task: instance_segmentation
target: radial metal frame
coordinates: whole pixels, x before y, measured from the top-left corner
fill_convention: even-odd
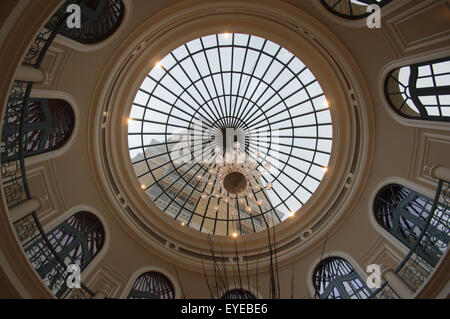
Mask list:
[[[135,165],[145,161],[148,171],[136,177],[140,178],[151,172],[154,182],[145,186],[146,191],[156,185],[163,192],[154,201],[164,194],[172,200],[163,210],[167,209],[173,202],[179,206],[176,220],[184,208],[192,215],[186,225],[190,225],[193,215],[201,216],[200,232],[206,218],[214,221],[214,234],[217,221],[227,221],[227,236],[230,232],[229,225],[229,205],[226,219],[217,217],[206,216],[212,199],[209,198],[203,215],[195,212],[201,199],[200,194],[205,192],[206,186],[199,189],[200,182],[194,180],[194,176],[200,173],[207,175],[210,168],[216,168],[215,164],[205,167],[199,163],[175,165],[174,161],[186,157],[172,158],[169,147],[179,142],[169,140],[169,127],[187,130],[193,126],[196,117],[200,116],[210,128],[222,129],[228,127],[240,128],[249,133],[250,140],[245,151],[252,157],[251,151],[263,145],[266,150],[263,155],[267,161],[278,159],[282,166],[276,176],[269,172],[270,182],[265,176],[261,177],[265,183],[277,181],[282,175],[294,185],[293,189],[280,183],[288,193],[302,205],[306,203],[297,196],[299,189],[311,195],[316,191],[305,186],[304,181],[309,178],[317,183],[316,188],[322,179],[310,174],[313,165],[321,169],[327,166],[331,151],[332,133],[325,137],[321,127],[332,127],[331,118],[328,122],[318,119],[322,112],[329,112],[329,108],[318,105],[317,99],[325,99],[321,87],[319,94],[311,95],[307,89],[316,83],[320,85],[315,77],[305,84],[299,77],[309,69],[300,61],[303,67],[295,72],[290,65],[296,58],[292,53],[287,61],[280,60],[279,55],[283,48],[279,44],[276,53],[270,54],[265,51],[266,44],[271,41],[266,40],[258,50],[249,44],[255,36],[248,35],[247,45],[235,44],[236,33],[231,36],[231,44],[221,44],[219,34],[215,34],[215,45],[206,47],[203,41],[204,37],[199,39],[201,46],[199,50],[191,52],[187,43],[182,46],[188,55],[178,59],[173,50],[168,56],[176,62],[167,69],[163,64],[159,66],[164,74],[159,79],[149,74],[146,80],[150,80],[153,85],[152,91],[145,90],[142,86],[138,91],[148,96],[146,104],[134,102],[132,106],[143,108],[145,113],[139,118],[130,119],[141,122],[140,131],[136,132],[129,131],[128,136],[141,136],[140,146],[129,147],[130,152],[141,149],[143,157],[131,163]],[[262,216],[266,228],[272,223],[264,217],[267,212],[275,212],[281,204],[289,211],[296,211],[299,207],[288,207],[284,198],[278,194],[277,190],[271,189],[280,202],[275,206],[264,191],[252,191],[255,198],[259,195],[269,202],[271,208],[248,217],[238,208],[238,218],[234,220],[240,224],[244,220],[250,219],[256,232],[253,220]],[[184,185],[178,195],[189,185],[191,189],[191,193],[182,204],[175,200],[179,196],[171,196],[168,190],[179,181],[183,181]],[[218,54],[220,70],[213,73],[206,50],[217,50]],[[246,50],[241,70],[234,70],[234,53],[236,48]],[[221,49],[231,48],[231,63],[230,70],[223,70]],[[265,94],[261,94],[256,101],[252,100],[261,85],[274,90],[264,103],[258,104]],[[288,126],[279,128],[279,142],[261,140],[260,135],[272,137],[276,125],[288,121]],[[274,61],[281,64],[281,69],[269,83],[264,79]],[[208,74],[203,75],[193,56],[202,53],[207,63]],[[182,85],[170,72],[178,67],[190,82],[188,86]],[[272,59],[261,76],[256,76],[255,72],[262,57]],[[295,91],[284,97],[279,93],[295,80],[302,84]],[[250,72],[245,71],[247,57],[252,50],[257,54],[256,62]],[[183,89],[178,95],[162,82],[167,76]],[[278,89],[271,87],[285,70],[291,78]],[[169,156],[169,161],[157,167],[151,168],[148,161],[161,156]],[[190,61],[195,68],[197,79],[193,79],[182,65],[183,61]],[[147,156],[146,149],[154,146],[166,146],[166,152]],[[166,117],[166,121],[162,122],[146,119],[147,112],[156,112]],[[148,106],[152,98],[170,107],[170,112]],[[144,128],[145,124],[165,126],[164,132],[145,132]],[[289,105],[285,102],[300,92],[304,92],[307,97],[303,100]],[[209,154],[213,151],[210,140],[202,140],[200,144],[202,152]],[[167,187],[161,186],[161,180],[176,172],[178,178]],[[165,141],[160,143],[145,143],[144,136],[164,136]],[[152,172],[169,164],[172,169],[162,177],[158,178]],[[314,124],[294,125],[294,121],[308,116],[314,117]],[[313,153],[311,160],[293,154],[293,148]],[[173,102],[166,101],[154,93],[159,88],[171,95]],[[286,167],[300,172],[303,176],[301,180],[297,180],[284,171]],[[186,204],[195,191],[198,195],[198,199],[193,209],[187,209]],[[273,151],[278,147],[289,147],[290,151],[280,150],[279,154],[286,156],[286,160],[274,158]],[[293,110],[309,103],[312,110],[295,115],[291,114]],[[294,130],[312,127],[315,131],[313,135],[298,135]],[[291,158],[307,163],[308,169],[303,170],[289,162]],[[312,141],[315,147],[308,147],[294,144],[299,139]],[[325,165],[316,162],[317,153],[328,157]],[[237,93],[233,92],[233,74],[239,79]],[[224,76],[229,76],[230,84],[228,91],[225,87]],[[256,87],[248,94],[252,80],[258,81]],[[285,118],[271,122],[272,118],[284,113]],[[219,89],[214,77],[220,77],[222,88]],[[262,109],[275,98],[276,102],[267,109]],[[319,146],[319,141],[331,142],[328,146]],[[202,86],[206,88],[207,98],[201,92]],[[190,101],[195,103],[196,108],[191,105],[184,94],[188,95]],[[198,101],[192,94],[197,93],[202,101]],[[168,123],[172,119],[177,119],[178,124]],[[275,213],[277,223],[281,222],[279,215]],[[193,139],[192,132],[183,134]],[[176,105],[180,101],[187,109]],[[189,156],[193,157],[197,155],[191,151]],[[206,85],[210,78],[213,85]],[[261,162],[257,169],[264,169]],[[174,111],[187,117],[175,115]],[[262,118],[254,117],[261,113]],[[209,159],[216,158],[213,153]],[[268,115],[274,109],[276,113]],[[274,108],[284,107],[279,111]],[[186,123],[183,127],[179,122]]]

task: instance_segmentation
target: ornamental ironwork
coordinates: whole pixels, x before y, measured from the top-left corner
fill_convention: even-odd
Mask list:
[[[338,257],[330,257],[321,261],[314,270],[313,281],[317,296],[321,299],[367,299],[370,295],[370,290],[349,262],[342,258]]]
[[[20,105],[23,110],[23,118],[17,116],[15,121],[10,121],[3,125],[3,137],[8,140],[12,139],[16,135],[18,131],[21,131],[22,141],[22,156],[28,157],[52,151],[57,149],[63,146],[71,136],[74,126],[74,114],[72,108],[66,101],[53,99],[29,99],[27,107]],[[17,160],[19,157],[19,152],[7,152],[2,155],[2,161],[8,162]]]
[[[175,292],[172,284],[168,278],[162,274],[158,272],[146,272],[138,277],[131,289],[127,298],[130,299],[174,299],[175,296]]]
[[[67,293],[68,288],[66,283],[67,277],[67,266],[71,264],[75,264],[79,266],[82,271],[96,256],[103,246],[105,238],[103,226],[96,216],[87,212],[78,212],[57,226],[48,233],[44,234],[36,216],[34,215],[23,221],[19,221],[16,225],[19,233],[23,230],[33,235],[23,241],[24,250],[30,262],[44,282],[57,297],[61,297]],[[30,230],[30,227],[34,227],[34,231]]]
[[[328,10],[337,16],[347,19],[354,20],[363,18],[368,16],[372,13],[366,9],[370,5],[377,5],[383,7],[393,0],[321,0],[321,4]]]
[[[410,249],[416,247],[415,252],[419,257],[423,259],[430,265],[434,267],[442,256],[446,249],[450,238],[449,232],[450,222],[450,211],[447,207],[437,203],[434,212],[433,210],[434,200],[399,184],[390,184],[384,188],[378,193],[374,203],[374,212],[377,222],[386,230]],[[426,237],[432,237],[426,245],[422,245],[421,239],[421,235],[426,228]],[[426,222],[431,218],[430,223]]]

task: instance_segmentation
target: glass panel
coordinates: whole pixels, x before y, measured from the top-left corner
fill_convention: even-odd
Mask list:
[[[136,120],[129,123],[130,156],[140,182],[147,186],[147,193],[160,209],[179,222],[203,232],[220,235],[245,234],[263,230],[288,218],[291,211],[297,211],[313,194],[325,174],[323,168],[327,166],[332,145],[332,119],[320,84],[300,60],[277,44],[260,37],[242,34],[221,34],[206,36],[192,41],[173,51],[154,68],[143,82],[130,115]],[[231,172],[242,174],[243,188],[233,193],[224,180]]]
[[[448,109],[448,102],[446,98],[450,93],[450,62],[448,57],[437,60],[402,67],[391,71],[387,77],[385,83],[385,95],[391,107],[402,116],[407,118],[416,119],[440,121],[450,121]]]
[[[342,258],[338,257],[328,257],[320,262],[314,271],[313,280],[316,292],[316,297],[323,299],[367,299],[370,295],[370,291],[369,289],[349,262]]]

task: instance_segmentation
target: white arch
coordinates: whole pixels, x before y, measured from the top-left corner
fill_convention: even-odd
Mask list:
[[[133,285],[138,278],[140,276],[148,272],[157,272],[165,276],[171,283],[174,289],[174,299],[181,299],[181,289],[180,284],[172,274],[165,269],[161,267],[157,266],[143,266],[134,272],[120,295],[120,299],[126,299]]]
[[[349,262],[354,269],[358,274],[363,281],[366,282],[368,275],[355,259],[352,256],[345,252],[340,250],[333,250],[326,252],[322,258],[320,256],[316,258],[315,262],[311,266],[308,270],[307,275],[307,288],[309,292],[311,299],[313,298],[316,292],[314,285],[313,280],[314,271],[320,262],[324,259],[331,257],[339,257],[344,259]],[[370,287],[369,290],[370,292]]]
[[[68,151],[71,147],[75,140],[78,135],[80,124],[80,112],[79,105],[75,99],[71,94],[61,91],[55,91],[36,89],[32,89],[30,96],[32,98],[55,99],[60,99],[65,101],[70,104],[74,114],[74,126],[71,135],[67,141],[58,149],[25,158],[25,166],[32,165],[52,159],[60,156]]]
[[[110,247],[111,239],[111,233],[110,229],[107,224],[103,215],[95,208],[89,205],[80,204],[72,207],[45,225],[41,225],[46,233],[50,231],[64,221],[76,213],[83,211],[88,212],[94,215],[98,218],[102,225],[104,230],[104,242],[102,247],[95,257],[91,261],[82,272],[81,276],[81,281],[86,284],[86,280],[82,279],[88,277],[90,273],[94,270],[101,261],[108,251]]]
[[[83,44],[59,34],[55,38],[55,43],[59,44],[74,50],[81,52],[91,52],[99,50],[107,46],[116,41],[119,36],[127,26],[130,23],[133,12],[132,0],[122,0],[124,7],[124,15],[120,24],[118,28],[108,37],[102,41],[98,43],[92,44]]]

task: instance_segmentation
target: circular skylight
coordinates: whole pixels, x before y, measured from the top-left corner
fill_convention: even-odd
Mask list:
[[[326,171],[332,147],[332,123],[327,101],[320,85],[309,69],[292,53],[273,42],[257,36],[237,34],[215,34],[196,39],[177,48],[154,66],[139,88],[132,106],[128,123],[128,140],[131,161],[142,189],[160,209],[183,225],[209,234],[237,236],[265,230],[292,216],[308,201],[319,185]]]

